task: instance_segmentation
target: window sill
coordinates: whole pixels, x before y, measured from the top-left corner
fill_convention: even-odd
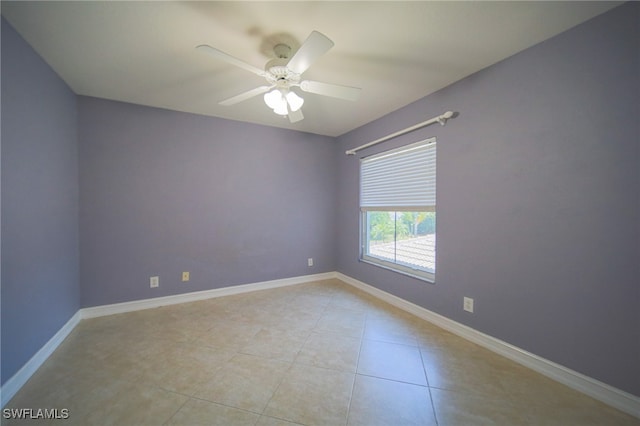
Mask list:
[[[390,266],[377,261],[364,258],[359,258],[360,262],[368,264],[397,273],[403,275],[411,277],[431,284],[435,284],[435,276],[432,275],[431,277],[426,276],[396,267]]]

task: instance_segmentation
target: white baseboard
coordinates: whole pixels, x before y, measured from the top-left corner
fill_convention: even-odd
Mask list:
[[[338,272],[324,273],[255,283],[149,299],[80,309],[24,366],[0,388],[0,406],[3,407],[20,389],[62,342],[82,319],[91,318],[213,298],[306,283],[316,281],[336,278],[386,302],[455,334],[516,362],[583,393],[634,416],[640,418],[640,398],[536,355],[459,323],[360,281]]]
[[[4,407],[7,402],[16,394],[29,379],[73,330],[81,319],[79,310],[73,315],[37,353],[17,372],[0,388],[0,406]]]
[[[633,395],[541,357],[483,333],[419,306],[341,273],[336,273],[336,278],[388,303],[470,341],[557,381],[631,415],[640,418],[640,397]]]
[[[193,292],[128,302],[86,308],[80,309],[81,318],[85,319],[128,312],[141,310],[176,304],[185,303],[213,298],[238,294],[255,291],[270,289],[335,278],[336,276],[335,272],[323,273],[296,277],[225,287],[216,289]]]

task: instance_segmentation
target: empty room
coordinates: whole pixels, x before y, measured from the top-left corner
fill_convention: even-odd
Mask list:
[[[0,424],[149,425],[527,425],[640,425],[640,2],[365,2],[1,1],[1,143]]]

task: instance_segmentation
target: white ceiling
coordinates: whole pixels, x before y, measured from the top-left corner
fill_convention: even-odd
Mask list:
[[[125,2],[105,1],[55,2],[1,2],[2,14],[77,94],[122,101],[333,136],[340,135],[417,100],[477,71],[570,28],[617,5],[622,2],[360,2]],[[305,93],[304,120],[294,124],[272,112],[259,96],[232,106],[219,106],[219,101],[264,84],[263,78],[197,51],[194,46],[206,43],[260,68],[270,59],[263,53],[278,40],[292,38],[301,44],[313,29],[323,33],[335,42],[335,46],[305,72],[302,78],[363,88],[360,100],[352,102]]]

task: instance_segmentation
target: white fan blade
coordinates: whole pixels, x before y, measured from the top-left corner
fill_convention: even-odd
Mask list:
[[[287,68],[296,73],[301,74],[305,71],[321,56],[334,46],[334,43],[324,35],[316,31],[312,31],[312,32],[287,64]]]
[[[268,91],[275,86],[261,86],[256,88],[240,94],[224,100],[219,102],[219,104],[227,106],[235,104]]]
[[[289,112],[288,114],[289,120],[291,123],[295,123],[304,119],[304,118],[301,108],[296,111],[291,111],[289,108]]]
[[[305,80],[299,83],[302,91],[348,100],[353,101],[357,100],[360,94],[361,90],[360,88],[324,83],[316,81]]]
[[[259,68],[253,66],[247,63],[228,54],[208,45],[200,45],[195,48],[209,54],[219,59],[236,66],[263,77],[266,75],[265,71]]]

